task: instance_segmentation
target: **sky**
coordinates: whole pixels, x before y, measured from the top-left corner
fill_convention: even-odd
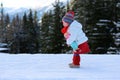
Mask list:
[[[0,3],[4,3],[3,4],[4,7],[15,8],[25,7],[28,8],[36,8],[44,6],[50,5],[50,4],[55,2],[55,0],[0,0]],[[64,0],[59,0],[62,1],[66,1]]]
[[[0,80],[120,80],[120,55],[101,55],[85,54],[81,55],[81,63],[80,68],[69,68],[68,64],[71,62],[72,62],[72,58],[73,54],[33,54],[14,54],[0,53]]]

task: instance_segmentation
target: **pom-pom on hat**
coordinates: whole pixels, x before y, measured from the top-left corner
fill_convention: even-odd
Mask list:
[[[74,12],[72,11],[68,11],[62,19],[63,21],[69,24],[71,24],[73,22],[74,18]]]

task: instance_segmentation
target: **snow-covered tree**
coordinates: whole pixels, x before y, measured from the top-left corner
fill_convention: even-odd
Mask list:
[[[115,31],[115,26],[112,21],[115,21],[113,20],[116,14],[117,15],[119,14],[117,13],[115,14],[116,10],[115,12],[116,7],[115,9],[115,4],[116,0],[71,0],[71,5],[74,12],[75,10],[75,19],[76,19],[83,24],[83,28],[87,35],[89,39],[89,43],[92,51],[94,53],[105,53],[107,52],[107,48],[111,46],[112,44],[113,46],[113,39],[111,33],[115,32],[116,30]],[[102,40],[106,42],[107,43],[101,44],[101,43]],[[110,40],[109,42],[105,40]],[[107,20],[108,22],[105,21]]]

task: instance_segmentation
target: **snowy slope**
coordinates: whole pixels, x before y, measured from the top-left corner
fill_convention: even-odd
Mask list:
[[[6,54],[0,53],[0,80],[120,80],[120,62],[119,64],[120,59],[120,55],[93,55],[85,54],[81,55],[82,60],[81,64],[81,68],[77,69],[72,69],[68,67],[68,63],[72,62],[71,61],[72,54],[33,54],[35,55],[27,54],[16,54],[18,55],[12,54]]]

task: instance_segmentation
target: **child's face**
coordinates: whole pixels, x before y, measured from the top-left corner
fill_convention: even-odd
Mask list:
[[[63,22],[63,26],[68,26],[69,24],[64,21],[61,22]]]

